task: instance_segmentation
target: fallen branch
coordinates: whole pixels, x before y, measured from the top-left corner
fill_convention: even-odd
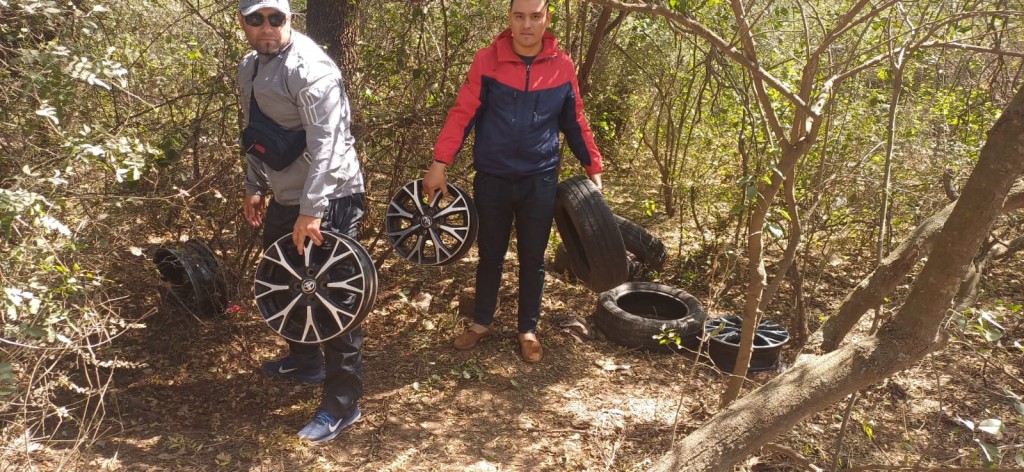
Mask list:
[[[773,452],[781,454],[790,458],[797,462],[805,469],[814,472],[824,472],[824,469],[817,466],[798,452],[790,448],[776,444],[768,444],[762,447],[762,451]]]

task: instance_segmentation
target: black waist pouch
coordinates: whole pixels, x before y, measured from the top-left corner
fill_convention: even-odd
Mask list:
[[[275,171],[281,171],[293,163],[306,150],[306,133],[304,129],[294,130],[287,130],[262,113],[253,94],[250,101],[249,123],[242,133],[242,144],[247,153],[251,154]]]

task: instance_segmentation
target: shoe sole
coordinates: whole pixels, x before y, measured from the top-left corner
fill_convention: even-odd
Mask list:
[[[302,436],[298,437],[305,439],[312,443],[317,444],[329,441],[334,439],[344,431],[358,421],[361,417],[361,410],[357,407],[357,408],[354,416],[348,421],[339,425],[335,432],[325,437],[319,439],[315,439]]]
[[[458,350],[463,351],[471,349],[475,347],[480,343],[491,338],[494,334],[489,334],[476,340],[473,344],[466,346],[460,346],[453,343],[453,347]]]
[[[326,376],[325,373],[310,377],[311,376],[299,376],[286,374],[282,374],[274,370],[267,370],[261,367],[261,372],[266,376],[270,378],[294,380],[301,383],[312,384],[318,384],[324,381]]]

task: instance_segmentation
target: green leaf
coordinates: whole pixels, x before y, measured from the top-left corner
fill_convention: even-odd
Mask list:
[[[518,381],[514,379],[510,379],[510,381],[511,385],[517,389],[521,389],[522,388],[521,385]]]
[[[978,425],[978,429],[989,434],[996,435],[1000,433],[1002,428],[1002,424],[1001,420],[997,419],[988,419],[983,421]]]
[[[871,442],[872,440],[873,442],[873,429],[869,421],[864,421],[861,423],[862,429],[862,430]]]
[[[980,445],[984,467],[992,467],[999,463],[1000,455],[999,451],[997,447],[984,442],[979,439],[974,440]]]
[[[46,336],[46,331],[43,327],[37,326],[28,326],[23,328],[22,332],[29,336],[37,338],[42,338]]]
[[[1024,416],[1024,403],[1023,403],[1018,399],[1014,399],[1013,401],[1014,405],[1013,405],[1016,412],[1022,416]]]
[[[1021,451],[1017,451],[1015,455],[1015,460],[1018,465],[1022,467],[1024,467],[1024,455]]]

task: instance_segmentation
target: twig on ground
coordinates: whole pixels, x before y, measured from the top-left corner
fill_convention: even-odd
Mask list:
[[[773,452],[784,455],[798,462],[804,469],[814,472],[823,472],[824,470],[813,463],[798,452],[790,448],[776,444],[767,444],[762,447],[762,451]]]
[[[853,407],[858,397],[858,392],[854,392],[850,396],[846,410],[844,414],[842,424],[836,440],[835,450],[832,459],[832,463],[831,470],[834,471],[838,470],[839,458],[849,419],[851,415]]]

